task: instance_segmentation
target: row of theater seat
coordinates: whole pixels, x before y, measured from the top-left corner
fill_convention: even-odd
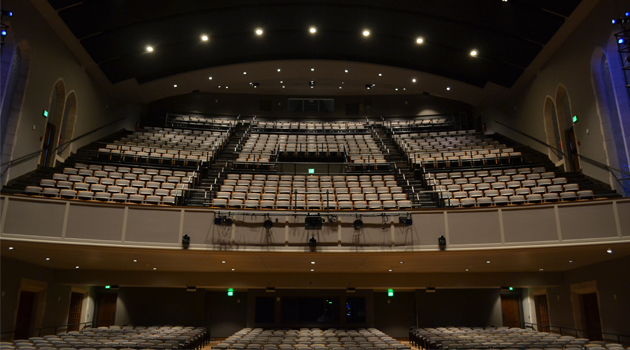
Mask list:
[[[252,126],[263,129],[270,129],[292,131],[314,131],[335,132],[363,130],[368,126],[363,122],[334,122],[330,123],[326,122],[310,122],[306,123],[292,122],[278,122],[256,121],[252,121]]]
[[[167,123],[178,126],[185,127],[206,128],[204,129],[213,128],[224,128],[234,126],[237,124],[237,121],[233,119],[223,118],[209,118],[201,116],[175,115],[167,115]]]
[[[54,173],[51,179],[41,179],[38,186],[26,186],[25,194],[58,198],[93,200],[120,202],[175,205],[184,192],[193,186],[197,177],[196,172],[175,171],[164,169],[150,169],[135,167],[88,165],[79,163],[73,168],[65,167],[62,173]]]
[[[292,209],[321,209],[340,210],[363,209],[395,209],[408,208],[412,206],[402,188],[397,183],[393,175],[369,175],[355,176],[351,175],[321,176],[245,174],[228,174],[213,200],[213,207]]]
[[[216,349],[267,349],[271,350],[280,349],[314,349],[329,350],[384,350],[389,349],[410,350],[409,346],[405,345],[384,333],[374,328],[353,330],[329,329],[322,330],[318,328],[284,329],[280,330],[256,328],[246,328],[236,333],[211,348]]]
[[[624,346],[618,343],[608,343],[601,341],[592,341],[586,338],[579,338],[572,336],[564,336],[560,334],[552,334],[528,329],[501,327],[497,328],[493,327],[482,328],[454,327],[422,328],[412,327],[409,338],[411,343],[417,347],[429,350],[436,349],[448,350],[471,349],[504,349],[514,350],[533,349],[537,350],[550,349],[595,350],[625,350]]]
[[[100,349],[111,350],[153,349],[160,350],[198,349],[209,342],[209,333],[207,329],[202,327],[164,326],[139,327],[127,326],[111,326],[109,327],[87,328],[80,331],[74,331],[39,337],[32,337],[28,339],[18,339],[11,342],[0,342],[0,349],[13,350],[94,350]]]
[[[412,120],[392,121],[388,121],[384,123],[385,126],[391,128],[403,128],[423,126],[440,125],[447,123],[448,120],[445,118],[424,118],[422,119]]]

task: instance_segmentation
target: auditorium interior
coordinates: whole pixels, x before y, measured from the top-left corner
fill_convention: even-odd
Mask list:
[[[126,349],[316,350],[517,349],[626,350],[630,343],[630,0],[498,0],[358,1],[264,0],[201,1],[131,0],[3,0],[2,6],[0,211],[1,305],[0,350]]]

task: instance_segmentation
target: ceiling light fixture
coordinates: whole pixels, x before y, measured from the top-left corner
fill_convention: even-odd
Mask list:
[[[412,80],[413,83],[416,83],[417,81],[416,77],[415,79],[414,77]]]
[[[175,88],[179,86],[176,84],[173,85],[174,89]]]
[[[256,35],[261,36],[263,34],[263,30],[259,28],[260,29],[256,29],[255,31]]]
[[[232,267],[231,271],[235,271],[234,267],[233,269]]]
[[[452,89],[449,87],[447,87],[446,90],[449,91]]]
[[[488,261],[485,262],[488,264],[490,264],[492,262],[488,260]]]
[[[471,49],[470,56],[475,57],[478,55],[478,51],[475,49],[473,49],[472,51]]]
[[[77,265],[76,264],[75,269],[79,269],[79,265]]]
[[[424,41],[425,40],[421,37],[419,37],[416,39],[416,43],[418,44],[422,44]]]
[[[314,269],[310,269],[311,272],[314,272]]]
[[[608,248],[607,253],[612,254],[613,253],[612,249],[609,249]]]
[[[309,31],[311,34],[315,34],[317,31],[318,30],[314,27],[311,27],[310,26]]]
[[[248,73],[245,71],[242,73],[245,75]]]
[[[139,261],[136,259],[134,259],[133,262],[136,263]]]
[[[7,248],[9,249],[7,250],[12,250],[15,248],[11,246]]]
[[[379,73],[378,76],[381,77],[382,77],[382,73]]]
[[[212,80],[214,78],[211,76],[210,75],[209,80]]]
[[[366,29],[367,30],[365,30],[362,32],[363,36],[368,37],[370,35],[370,31]]]
[[[313,68],[311,68],[312,73],[315,69]]]
[[[153,52],[154,50],[155,49],[151,46],[146,46],[146,51],[149,52]]]
[[[277,72],[281,72],[281,69],[279,68],[278,67]]]
[[[52,259],[48,257],[45,258],[46,261],[50,261]]]
[[[346,69],[345,72],[346,73],[350,72]]]
[[[390,269],[389,268],[389,272],[392,272],[394,270]]]
[[[222,261],[222,264],[225,264],[226,262],[227,261]]]
[[[311,264],[315,264],[315,262],[313,261],[311,261]]]
[[[156,268],[155,266],[153,269],[154,271],[158,269]]]
[[[208,39],[209,39],[207,35],[202,35],[201,38],[202,41],[208,41]]]

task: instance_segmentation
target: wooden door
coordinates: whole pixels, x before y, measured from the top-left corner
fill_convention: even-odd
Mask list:
[[[110,326],[115,324],[115,313],[116,309],[117,293],[103,293],[98,295],[98,305],[96,323],[96,327],[106,326]]]
[[[30,331],[31,326],[33,317],[34,310],[36,310],[35,304],[37,295],[35,292],[21,291],[20,296],[18,307],[18,311],[16,321],[14,339],[27,339],[31,336]]]
[[[569,158],[571,165],[572,171],[580,171],[580,165],[575,134],[573,127],[566,131],[567,135],[567,139],[569,144]]]
[[[39,165],[42,166],[48,166],[50,162],[50,157],[54,156],[53,155],[54,146],[53,142],[55,127],[52,123],[48,122],[46,128],[45,133],[43,137],[43,142]]]
[[[81,315],[83,300],[83,293],[78,293],[72,292],[71,295],[70,305],[68,319],[68,331],[79,331],[80,329],[79,323],[81,322]]]
[[[547,295],[536,295],[535,298],[535,304],[537,323],[539,326],[537,330],[540,332],[549,332],[550,329],[549,326],[550,325],[549,318],[547,299]]]
[[[588,294],[584,294],[581,296],[582,300],[584,315],[584,323],[586,327],[588,340],[597,341],[602,341],[602,331],[599,311],[597,295],[596,293],[592,293]]]
[[[501,295],[502,312],[503,322],[503,326],[512,328],[513,327],[522,328],[521,319],[520,306],[519,301],[519,297],[515,295],[514,296],[508,295]]]

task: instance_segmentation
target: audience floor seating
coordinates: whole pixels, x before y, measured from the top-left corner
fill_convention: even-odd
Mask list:
[[[621,344],[598,341],[591,341],[585,338],[579,338],[544,332],[540,332],[530,329],[499,327],[474,328],[460,327],[450,327],[424,328],[412,327],[410,331],[410,342],[414,345],[426,349],[441,349],[445,350],[470,349],[495,349],[516,350],[529,349],[534,350],[555,349],[578,350],[626,350]]]
[[[208,343],[210,335],[208,330],[203,327],[167,326],[136,327],[131,326],[112,326],[108,327],[86,328],[80,331],[74,331],[52,335],[15,340],[11,342],[4,342],[0,344],[0,349],[13,350],[98,350],[121,350],[144,349],[169,350],[184,349],[197,349]]]

